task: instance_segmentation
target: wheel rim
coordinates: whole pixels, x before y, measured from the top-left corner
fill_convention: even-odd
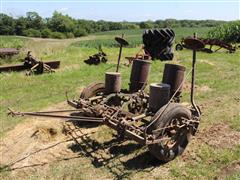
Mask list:
[[[160,137],[164,140],[161,142],[161,146],[165,149],[163,150],[168,151],[172,150],[176,148],[180,145],[183,140],[183,139],[187,138],[190,131],[189,132],[189,127],[184,123],[184,119],[182,117],[178,117],[171,120],[167,126],[168,128],[165,129],[161,132]]]

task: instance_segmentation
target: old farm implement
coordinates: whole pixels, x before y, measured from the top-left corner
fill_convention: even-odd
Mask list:
[[[134,59],[151,60],[158,60],[165,61],[172,60],[174,56],[172,47],[175,39],[175,34],[173,30],[169,28],[165,28],[161,29],[157,29],[145,30],[142,36],[143,46],[140,50],[135,56],[129,57],[124,57],[129,61],[125,65],[129,66],[133,61]]]
[[[97,65],[101,63],[106,63],[108,61],[107,56],[107,55],[102,49],[100,45],[99,48],[99,52],[93,55],[89,56],[89,58],[83,61],[87,64],[92,65]]]
[[[47,61],[45,62],[38,60],[31,55],[29,50],[29,53],[28,51],[27,55],[24,60],[23,64],[15,65],[0,66],[0,73],[3,72],[16,71],[20,71],[27,70],[27,75],[30,75],[34,73],[37,74],[41,74],[45,72],[51,72],[49,73],[56,71],[53,69],[55,69],[59,68],[60,64],[60,61]]]
[[[201,40],[205,45],[205,48],[201,49],[201,51],[209,53],[211,53],[219,51],[221,49],[225,49],[228,51],[226,52],[232,53],[236,51],[236,47],[235,47],[232,45],[223,41],[216,39],[212,39],[206,38],[208,39],[200,38],[198,39]],[[183,50],[183,48],[186,48],[185,39],[188,39],[189,37],[185,38],[183,38],[181,42],[176,45],[175,48],[178,51]],[[209,46],[208,49],[206,46]],[[215,47],[217,48],[212,48]]]
[[[0,58],[4,58],[11,57],[15,55],[19,54],[20,50],[19,52],[19,49],[13,48],[0,48]]]
[[[121,57],[122,47],[128,44],[127,41],[120,37],[116,38],[117,42],[120,43],[120,50],[117,69],[116,72],[106,72],[105,77],[105,83],[93,83],[86,87],[82,92],[79,99],[75,100],[71,100],[67,99],[68,104],[74,108],[73,110],[52,111],[44,112],[16,112],[9,108],[9,114],[13,116],[22,116],[26,115],[53,118],[62,118],[71,121],[86,121],[92,123],[101,123],[117,131],[119,137],[134,140],[139,143],[147,146],[151,154],[161,161],[167,162],[172,160],[177,156],[182,154],[188,143],[190,137],[196,133],[200,120],[200,110],[195,103],[194,98],[195,71],[196,55],[196,50],[204,48],[204,43],[194,36],[185,41],[187,48],[193,50],[193,58],[191,70],[185,75],[186,67],[174,64],[165,64],[162,82],[150,84],[149,89],[149,93],[143,91],[147,85],[148,75],[150,71],[151,61],[138,59],[134,60],[132,65],[129,89],[121,89],[121,74],[119,71],[119,62]],[[188,108],[180,104],[182,88],[184,81],[190,74],[192,75],[190,99],[192,103]],[[77,111],[81,112],[82,116],[61,115],[55,112],[67,112],[70,111]]]

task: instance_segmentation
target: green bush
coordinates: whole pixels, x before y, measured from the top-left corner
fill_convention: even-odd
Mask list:
[[[230,43],[240,43],[240,20],[236,21],[233,21],[216,27],[208,32],[208,37],[210,38],[222,40],[222,41]]]
[[[67,37],[62,33],[58,32],[52,32],[50,37],[53,38],[59,39],[63,39]]]
[[[87,36],[86,35],[88,34],[85,29],[79,29],[79,28],[75,30],[74,33],[75,37]]]
[[[41,32],[38,30],[30,28],[31,29],[24,30],[23,33],[24,36],[33,37],[41,37]]]
[[[46,28],[42,30],[41,33],[42,38],[47,38],[51,37],[51,35],[52,31],[50,29]]]
[[[68,32],[67,34],[66,32],[66,37],[69,38],[74,38],[75,37],[73,33],[72,32]]]

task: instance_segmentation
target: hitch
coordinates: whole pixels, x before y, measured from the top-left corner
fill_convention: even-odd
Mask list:
[[[10,108],[8,108],[8,115],[11,115],[12,117],[19,116],[23,116],[27,115],[29,116],[44,117],[55,118],[64,119],[66,121],[77,121],[90,122],[94,122],[101,123],[105,120],[102,118],[95,117],[77,116],[68,116],[64,115],[50,114],[53,113],[72,112],[74,112],[78,111],[79,113],[79,110],[66,110],[54,111],[36,112],[17,112]]]

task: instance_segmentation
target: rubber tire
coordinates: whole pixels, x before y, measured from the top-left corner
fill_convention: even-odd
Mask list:
[[[102,57],[101,62],[106,63],[108,60],[104,57]]]
[[[153,59],[159,59],[163,61],[166,60],[172,60],[173,58],[172,46],[175,38],[175,34],[173,30],[171,29],[166,28],[164,29],[159,29],[161,30],[156,29],[152,30],[145,30],[145,31],[142,37],[144,45],[144,48],[147,54],[148,52]]]
[[[104,93],[105,89],[105,84],[101,82],[97,82],[93,83],[89,85],[84,88],[80,95],[80,98],[85,99],[87,99],[97,95],[99,93]]]
[[[181,138],[173,147],[164,151],[164,146],[160,143],[156,144],[148,145],[148,148],[151,154],[159,160],[163,162],[168,162],[172,160],[177,157],[177,156],[182,154],[188,144],[190,140],[191,134],[192,136],[191,132],[189,132]],[[162,128],[166,127],[171,121],[173,118],[180,117],[184,117],[188,119],[191,119],[191,111],[185,107],[177,103],[171,103],[166,109],[160,117],[152,126],[151,130]],[[165,108],[165,106],[164,106],[154,115],[153,119],[155,119]],[[161,132],[157,135],[160,136]]]
[[[181,44],[177,44],[175,47],[176,52],[177,51],[179,51],[183,50],[183,46]]]

